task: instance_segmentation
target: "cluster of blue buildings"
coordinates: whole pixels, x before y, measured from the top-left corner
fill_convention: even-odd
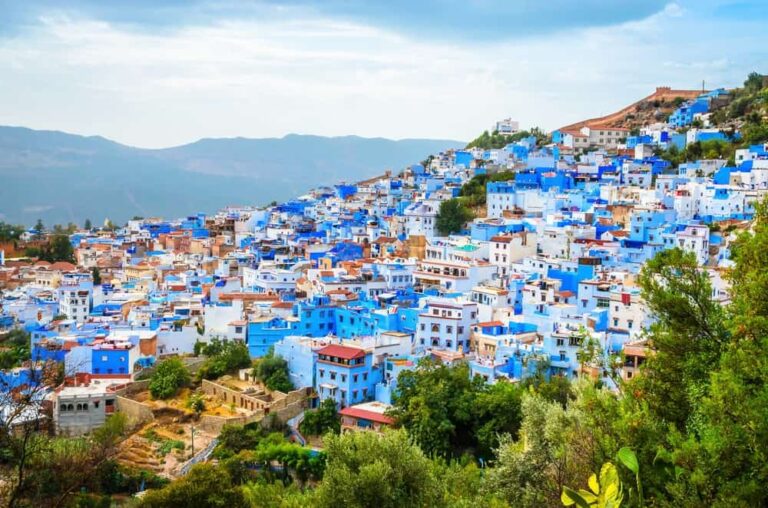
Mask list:
[[[429,357],[450,364],[467,361],[473,373],[490,383],[521,379],[541,371],[548,376],[593,376],[610,382],[600,361],[584,364],[578,354],[586,335],[600,343],[604,359],[623,354],[622,377],[634,377],[647,352],[642,330],[653,322],[635,281],[644,263],[664,249],[679,248],[692,253],[709,276],[717,298],[727,299],[727,285],[719,274],[730,265],[730,249],[737,229],[747,227],[768,187],[768,146],[758,145],[737,151],[735,161],[701,160],[673,166],[657,154],[661,148],[710,139],[730,140],[723,132],[705,128],[676,132],[708,109],[724,92],[714,91],[681,105],[663,126],[646,126],[633,136],[617,127],[595,125],[557,132],[553,142],[541,147],[533,136],[497,149],[476,148],[441,152],[396,174],[388,173],[369,180],[314,189],[288,202],[268,207],[230,207],[212,215],[199,214],[175,220],[135,219],[114,233],[79,231],[71,237],[78,263],[70,267],[5,262],[0,330],[21,326],[31,333],[32,361],[64,363],[67,374],[126,382],[164,356],[193,354],[196,343],[216,340],[243,341],[254,360],[272,353],[286,359],[293,386],[312,388],[318,401],[331,399],[360,419],[374,402],[386,407],[397,393],[397,375]],[[514,179],[486,183],[486,213],[448,236],[436,226],[441,203],[459,196],[461,187],[477,175],[514,172]],[[93,268],[99,268],[101,284],[92,281]]]

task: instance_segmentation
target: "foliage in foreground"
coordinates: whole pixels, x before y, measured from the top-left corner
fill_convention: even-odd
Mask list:
[[[316,410],[306,411],[303,419],[299,427],[300,432],[306,436],[319,436],[331,431],[337,435],[340,431],[340,422],[335,401],[329,398],[323,401]]]

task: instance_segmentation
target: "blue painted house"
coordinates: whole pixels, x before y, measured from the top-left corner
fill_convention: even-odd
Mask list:
[[[341,408],[373,399],[376,385],[381,381],[381,371],[373,366],[373,361],[371,353],[359,348],[340,345],[329,345],[317,351],[315,386],[315,390],[321,401],[329,398],[334,400]]]

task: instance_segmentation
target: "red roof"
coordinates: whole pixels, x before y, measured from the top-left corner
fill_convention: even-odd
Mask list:
[[[384,424],[390,425],[394,423],[394,419],[382,414],[376,412],[354,407],[347,407],[339,411],[339,415],[360,418]]]
[[[53,270],[57,270],[61,272],[74,272],[78,268],[71,263],[67,263],[66,261],[58,261],[47,268]]]
[[[366,352],[362,349],[347,346],[337,345],[329,345],[319,350],[318,349],[318,354],[345,359],[352,359],[365,357]]]

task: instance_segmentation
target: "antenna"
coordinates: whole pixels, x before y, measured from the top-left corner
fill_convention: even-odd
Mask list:
[[[705,92],[705,82],[706,81],[702,80],[702,93]]]

